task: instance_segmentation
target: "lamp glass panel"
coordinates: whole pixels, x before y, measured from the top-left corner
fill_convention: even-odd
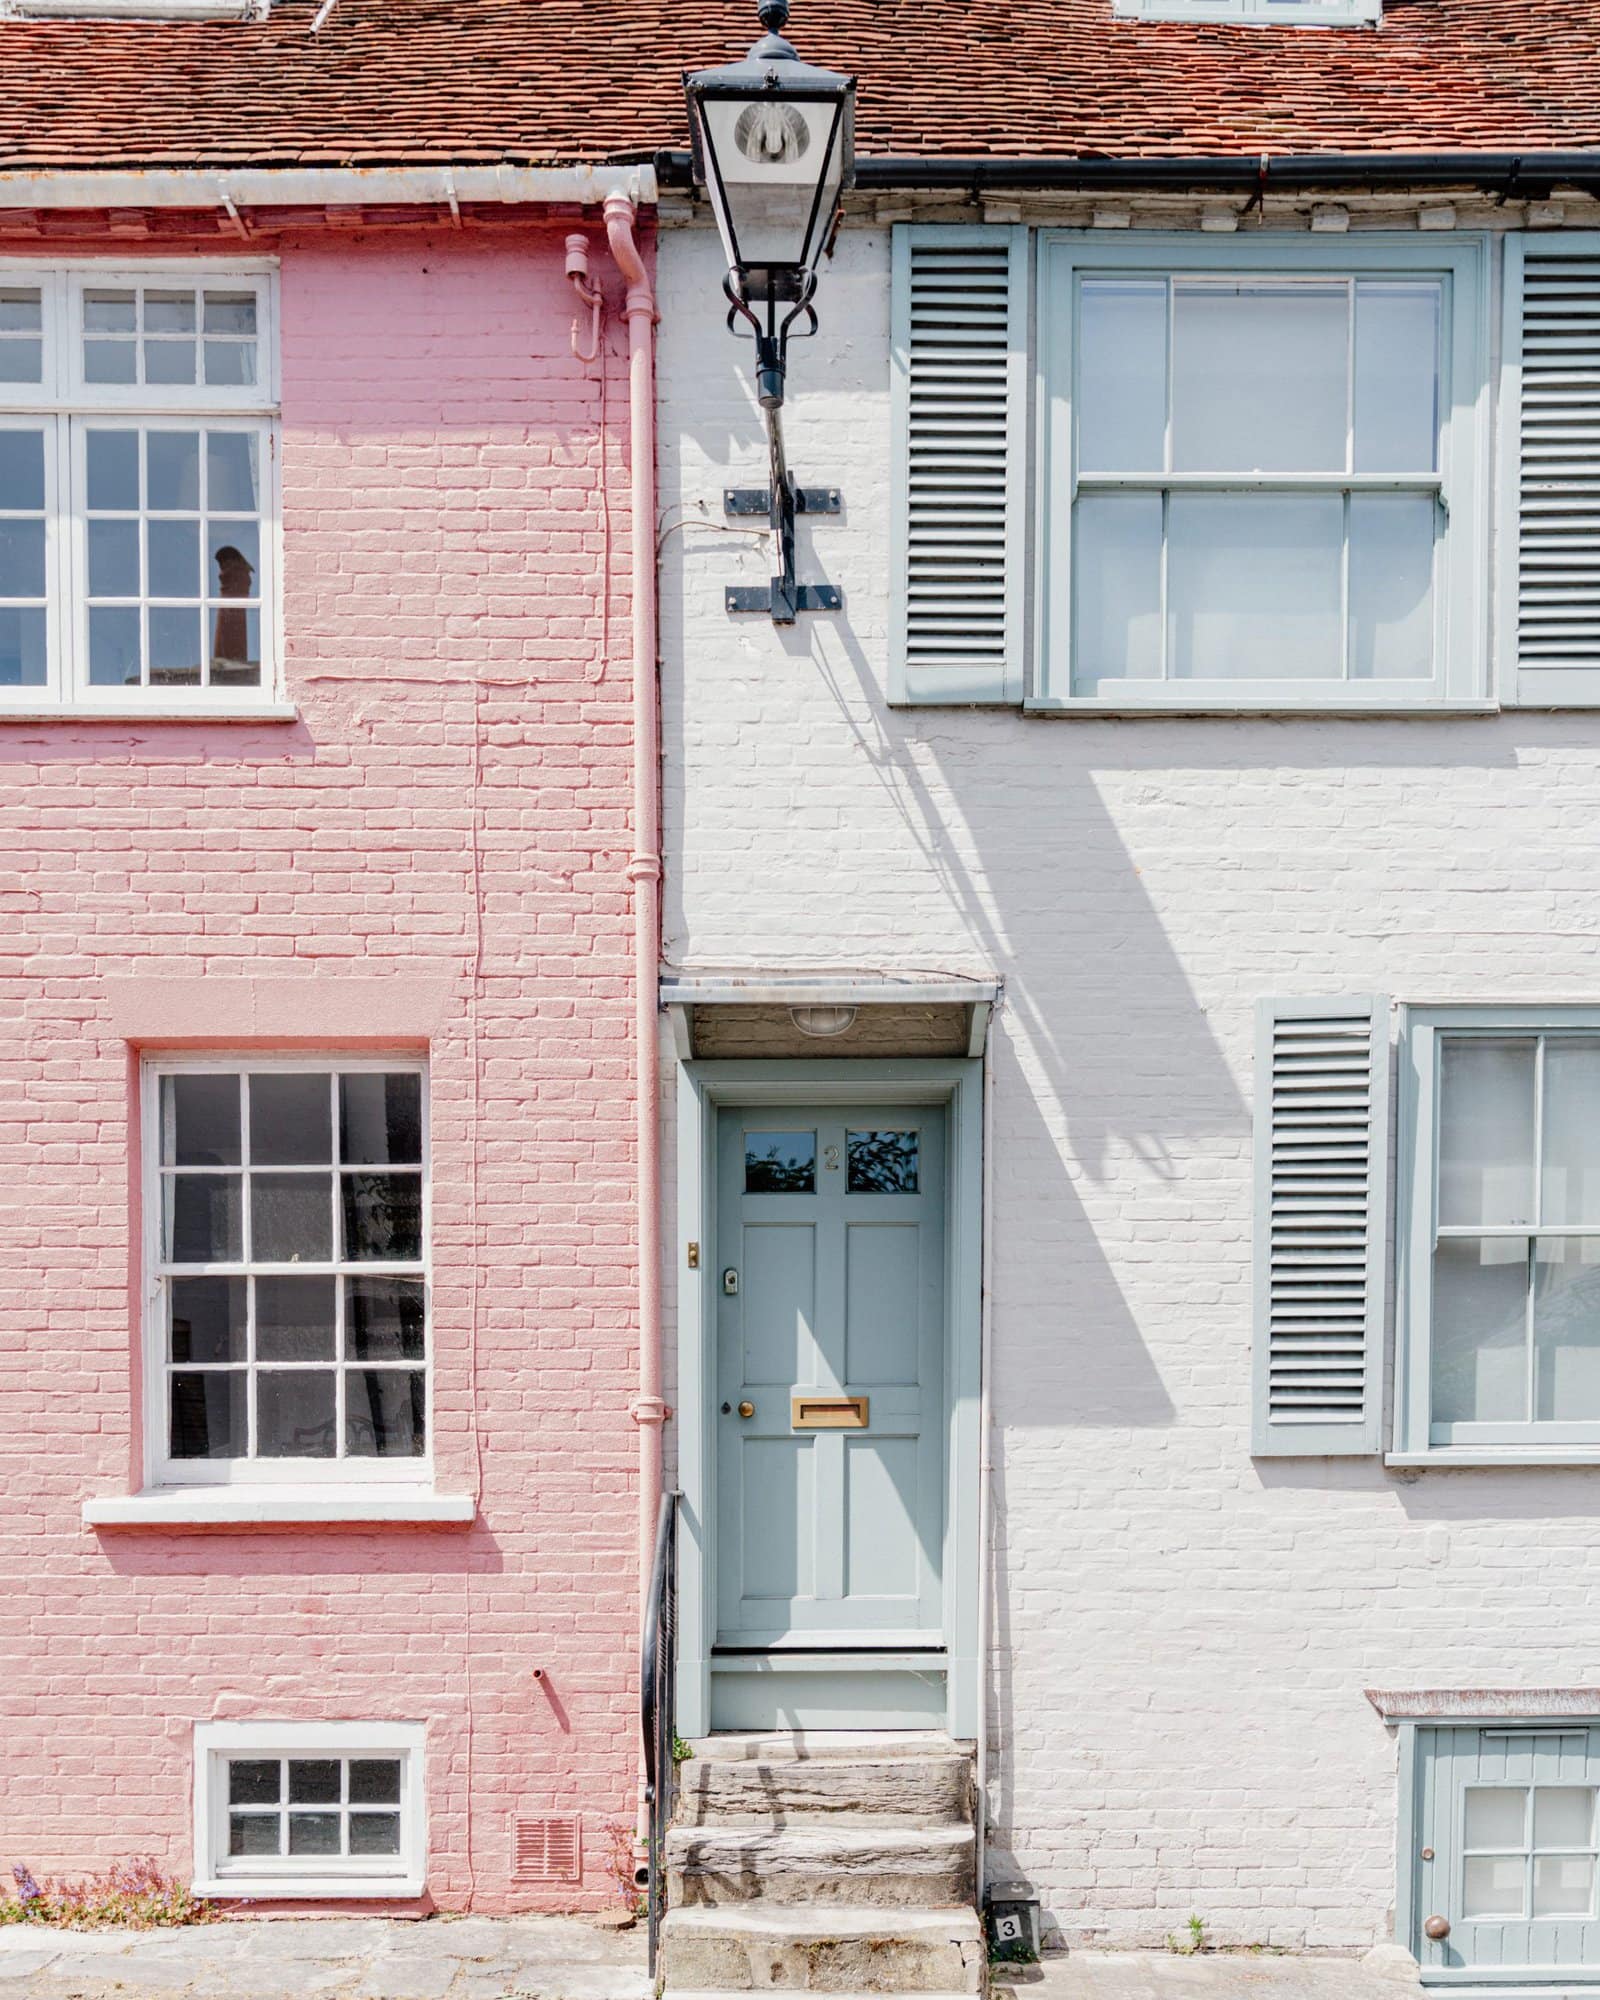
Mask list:
[[[820,252],[842,182],[842,161],[835,128],[841,111],[837,101],[801,102],[774,95],[699,100],[698,107],[710,170],[708,188],[730,265],[810,267]]]

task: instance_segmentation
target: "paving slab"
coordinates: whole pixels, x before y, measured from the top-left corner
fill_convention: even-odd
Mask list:
[[[504,1919],[443,1917],[420,1922],[367,1919],[235,1919],[173,1931],[71,1931],[21,1925],[0,1928],[0,1992],[6,2000],[649,2000],[643,1935],[572,1919],[532,1917]]]
[[[993,2000],[1130,2000],[1405,2000],[1422,1994],[1413,1966],[1394,1953],[1376,1953],[1366,1960],[1332,1954],[1216,1951],[1199,1953],[1073,1951],[1048,1957],[1042,1965],[1030,1968],[994,1967],[991,1974]]]

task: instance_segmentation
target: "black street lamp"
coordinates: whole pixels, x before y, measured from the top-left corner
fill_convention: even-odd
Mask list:
[[[796,586],[793,574],[793,518],[796,511],[838,512],[837,492],[795,488],[785,468],[780,412],[784,397],[788,339],[797,322],[814,334],[817,264],[833,238],[844,192],[853,180],[854,77],[807,65],[779,32],[788,18],[787,0],[762,0],[758,15],[766,32],[742,61],[686,76],[696,179],[706,190],[726,254],[730,328],[742,318],[755,334],[758,401],[766,415],[772,470],[770,493],[726,495],[731,513],[769,512],[778,542],[782,572],[769,593],[729,592],[730,609],[769,609],[776,622],[791,623],[797,609],[837,609],[840,595],[828,586]]]

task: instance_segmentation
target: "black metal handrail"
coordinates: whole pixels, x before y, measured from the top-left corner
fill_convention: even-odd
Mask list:
[[[641,1717],[646,1785],[647,1853],[645,1876],[649,1974],[655,1980],[661,1924],[665,1911],[665,1840],[675,1801],[676,1760],[677,1572],[676,1528],[679,1493],[670,1490],[662,1495],[641,1646]]]

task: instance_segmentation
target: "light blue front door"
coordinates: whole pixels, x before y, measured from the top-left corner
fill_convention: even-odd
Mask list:
[[[1581,1720],[1540,1725],[1462,1726],[1420,1730],[1413,1946],[1426,1980],[1517,1978],[1532,1973],[1548,1979],[1553,1971],[1582,1971],[1591,1981],[1600,1975],[1600,1725]]]
[[[725,1109],[718,1116],[718,1436],[717,1644],[734,1650],[925,1647],[941,1644],[946,1414],[944,1386],[945,1268],[945,1110],[941,1107]]]

